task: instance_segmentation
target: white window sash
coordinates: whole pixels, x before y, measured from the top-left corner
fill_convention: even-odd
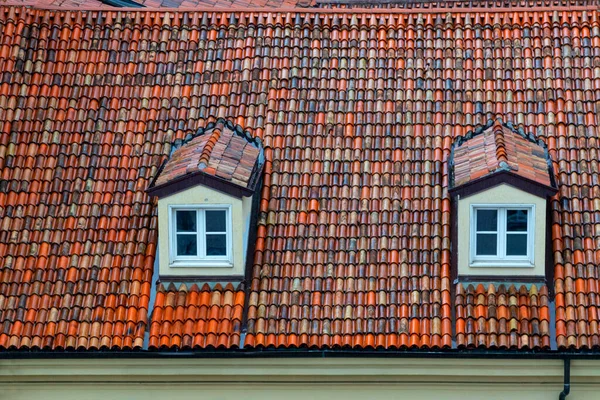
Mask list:
[[[535,204],[529,204],[499,205],[495,204],[472,204],[471,211],[470,260],[471,265],[478,264],[494,266],[498,263],[505,264],[521,264],[525,263],[533,265],[534,259],[534,235],[535,229],[534,224]],[[514,232],[508,233],[507,228],[507,210],[527,210],[527,230],[522,232]],[[510,256],[506,255],[508,234],[526,234],[527,240],[527,254],[524,256]],[[477,255],[477,235],[487,233],[497,235],[497,244],[496,255]],[[497,210],[497,222],[496,231],[477,231],[477,216],[479,210]]]
[[[232,216],[231,205],[225,204],[216,204],[212,205],[185,205],[169,206],[169,250],[170,264],[173,266],[198,266],[215,267],[232,266]],[[197,256],[185,256],[177,254],[177,234],[195,234],[197,239]],[[206,256],[206,246],[207,234],[218,234],[225,235],[226,243],[226,254],[223,256]],[[225,223],[226,231],[216,232],[206,232],[206,210],[220,210],[225,211]],[[196,215],[196,232],[178,232],[176,223],[177,221],[176,211],[195,211]]]

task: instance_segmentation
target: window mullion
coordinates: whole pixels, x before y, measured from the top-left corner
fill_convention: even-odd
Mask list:
[[[205,218],[204,212],[206,211],[202,209],[197,211],[197,217],[198,219],[197,221],[198,231],[197,233],[198,253],[202,259],[206,257],[205,250],[206,252],[205,245],[205,228],[204,226]]]

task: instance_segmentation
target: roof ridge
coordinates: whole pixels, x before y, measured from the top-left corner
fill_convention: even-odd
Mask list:
[[[499,168],[506,168],[508,165],[508,161],[506,145],[506,141],[504,135],[504,127],[501,122],[497,120],[492,127],[493,131],[494,139],[496,147],[496,155],[498,162]]]
[[[201,152],[201,154],[197,164],[199,170],[205,170],[208,166],[209,161],[213,150],[216,144],[220,138],[223,130],[223,128],[216,124],[213,131],[207,141]]]

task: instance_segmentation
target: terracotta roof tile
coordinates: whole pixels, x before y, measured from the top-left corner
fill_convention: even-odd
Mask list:
[[[253,190],[258,180],[264,160],[262,149],[258,139],[253,138],[232,124],[223,120],[219,120],[215,123],[210,123],[206,129],[201,129],[196,135],[176,144],[175,148],[153,184],[153,188],[163,187],[180,180],[187,179],[191,175],[199,173],[215,177],[223,181],[246,189]]]
[[[517,289],[514,285],[507,287],[502,284],[495,286],[491,284],[486,288],[480,283],[476,288],[472,285],[465,286],[458,284],[456,294],[456,339],[458,347],[474,348],[525,349],[533,350],[550,349],[550,323],[548,291],[545,285],[538,290],[534,284],[529,289],[524,285]]]
[[[130,0],[130,2],[135,3],[143,9],[184,9],[188,10],[193,9],[203,9],[212,8],[224,10],[230,9],[234,7],[241,8],[261,8],[268,7],[273,9],[314,6],[314,1],[308,0]],[[26,6],[44,9],[47,8],[65,10],[95,10],[99,9],[106,10],[119,10],[119,7],[114,6],[104,3],[99,0],[3,0],[2,4],[6,6]]]
[[[195,284],[188,288],[184,283],[178,289],[172,284],[165,288],[161,283],[158,288],[149,333],[149,346],[150,350],[159,349],[177,349],[230,348],[239,347],[245,295],[244,291],[228,283],[224,288],[218,283],[213,289],[206,283],[201,289]]]
[[[455,9],[460,12],[466,9],[477,8],[484,10],[496,9],[500,7],[504,10],[519,8],[524,11],[531,8],[572,7],[591,7],[599,5],[599,0],[504,0],[500,3],[496,0],[386,0],[378,1],[356,0],[129,0],[131,6],[143,9],[194,10],[203,11],[213,8],[217,11],[236,9],[266,9],[273,11],[280,9],[297,9],[301,12],[303,8],[342,9],[415,9],[422,12]],[[26,6],[45,9],[46,8],[65,10],[119,10],[119,7],[110,5],[98,0],[3,0],[3,5],[10,6]]]
[[[457,187],[478,179],[491,175],[500,171],[509,171],[513,174],[548,187],[552,186],[551,171],[551,162],[547,155],[547,151],[542,142],[538,143],[533,137],[528,137],[513,130],[499,121],[496,121],[474,133],[470,133],[465,137],[459,139],[453,149],[453,186]]]
[[[247,341],[250,346],[450,347],[452,341],[450,261],[450,211],[448,161],[453,140],[499,117],[545,142],[554,165],[559,192],[551,201],[557,343],[559,347],[588,348],[599,346],[597,309],[600,250],[599,124],[596,101],[600,96],[600,70],[593,67],[600,54],[600,28],[598,11],[417,14],[405,13],[222,13],[59,12],[0,7],[0,30],[5,33],[0,44],[0,266],[0,348],[137,348],[143,343],[156,249],[156,204],[144,191],[170,153],[171,145],[222,116],[262,138],[265,148],[264,184],[261,192],[256,248],[249,285]]]

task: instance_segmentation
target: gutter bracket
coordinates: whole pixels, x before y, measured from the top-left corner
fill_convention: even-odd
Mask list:
[[[570,359],[565,357],[564,362],[564,387],[563,391],[559,394],[559,400],[565,400],[568,395],[569,395],[571,386],[570,379]]]

